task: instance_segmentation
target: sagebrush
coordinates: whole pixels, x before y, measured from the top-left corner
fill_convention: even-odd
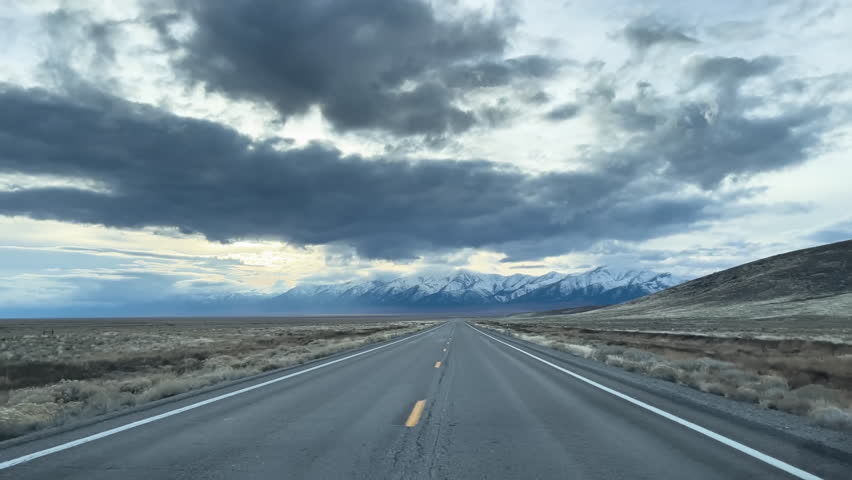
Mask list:
[[[71,420],[90,417],[164,398],[218,383],[297,364],[369,343],[382,341],[427,327],[433,322],[416,321],[363,324],[276,326],[195,326],[189,327],[151,324],[128,328],[64,328],[42,332],[2,330],[0,345],[0,439],[11,438],[39,429],[63,424]]]
[[[658,333],[651,335],[639,332],[578,330],[559,326],[482,322],[481,326],[493,328],[521,339],[628,370],[699,389],[706,392],[811,418],[820,425],[840,429],[852,429],[852,392],[849,388],[849,377],[852,373],[852,355],[847,354],[848,345],[826,346],[810,349],[800,349],[793,355],[783,350],[790,345],[774,340],[719,338],[714,349],[707,346],[714,343],[711,338]],[[809,339],[804,345],[814,345]]]

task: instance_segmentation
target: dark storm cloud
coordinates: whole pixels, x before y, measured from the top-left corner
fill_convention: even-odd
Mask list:
[[[711,188],[729,176],[747,174],[778,169],[802,162],[807,158],[807,150],[819,144],[822,122],[829,110],[823,107],[809,107],[767,118],[746,116],[743,112],[716,112],[710,105],[690,104],[679,109],[678,117],[657,134],[654,146],[655,152],[667,158],[673,175],[698,184],[706,188]]]
[[[623,29],[622,34],[629,45],[637,51],[643,52],[656,45],[663,44],[695,44],[700,43],[696,39],[689,36],[679,29],[671,25],[666,25],[656,18],[650,17],[642,17],[631,22]]]
[[[459,64],[447,69],[443,74],[444,81],[449,87],[468,89],[503,86],[508,85],[516,80],[521,79],[537,78],[541,79],[550,77],[557,73],[560,67],[561,63],[553,59],[537,55],[531,55],[523,57],[513,58],[500,61],[492,60],[469,64]]]
[[[829,117],[830,107],[816,103],[805,106],[786,105],[779,113],[754,115],[752,110],[775,104],[771,96],[743,96],[741,87],[749,80],[770,75],[780,66],[780,60],[773,57],[742,58],[736,57],[696,57],[687,65],[685,73],[690,90],[702,87],[708,90],[704,100],[690,99],[678,102],[656,95],[650,82],[640,82],[633,98],[617,98],[611,84],[603,80],[596,82],[585,92],[580,92],[579,98],[591,106],[597,123],[616,133],[630,134],[630,140],[617,152],[622,161],[651,168],[663,168],[667,177],[698,185],[707,190],[713,190],[726,178],[741,177],[794,165],[805,160],[809,150],[819,145]]]
[[[658,114],[643,111],[639,103],[635,101],[615,101],[610,105],[609,109],[618,126],[622,129],[628,131],[653,130],[657,124],[663,120]]]
[[[536,104],[540,105],[548,103],[551,99],[551,96],[546,92],[540,90],[536,92],[529,95],[524,98],[525,101],[532,104]]]
[[[311,106],[319,106],[324,116],[339,130],[378,130],[400,136],[420,135],[439,136],[463,132],[476,124],[476,114],[459,106],[457,100],[472,89],[508,85],[521,79],[533,80],[551,76],[558,70],[559,62],[540,56],[501,59],[516,21],[508,13],[490,17],[473,13],[457,19],[441,19],[429,4],[416,0],[383,0],[302,2],[267,0],[223,2],[195,1],[177,3],[179,12],[151,14],[150,24],[163,38],[164,46],[177,52],[174,63],[178,73],[192,82],[234,98],[245,99],[272,105],[284,118],[305,113]],[[196,28],[186,39],[173,34],[171,25],[183,18],[189,18]]]
[[[508,124],[516,113],[513,109],[507,107],[503,104],[498,103],[497,105],[484,107],[479,110],[477,116],[479,122],[490,126],[495,127]]]
[[[545,116],[548,120],[555,121],[561,121],[573,118],[579,114],[582,108],[580,105],[573,103],[566,103],[555,108],[549,111]]]
[[[525,246],[542,240],[551,250],[538,250],[537,257],[582,248],[602,238],[646,239],[716,215],[708,195],[664,195],[679,188],[676,182],[643,180],[642,165],[611,163],[605,169],[532,175],[490,162],[438,160],[416,162],[342,155],[335,149],[317,144],[280,151],[278,142],[255,142],[227,127],[212,122],[174,116],[157,109],[90,92],[77,92],[73,98],[7,86],[0,91],[0,173],[44,174],[94,180],[108,186],[108,193],[65,187],[47,187],[0,192],[0,214],[132,228],[151,226],[177,227],[184,232],[198,232],[215,241],[255,238],[280,239],[298,244],[336,244],[353,246],[363,257],[410,258],[421,253],[467,247],[520,248],[515,257],[534,257]]]
[[[687,68],[687,74],[695,86],[709,83],[715,85],[726,93],[735,94],[744,81],[750,78],[764,76],[776,70],[782,63],[782,58],[770,56],[762,56],[751,59],[736,57],[711,57],[697,56],[692,59]]]
[[[716,206],[716,201],[704,196],[677,196],[668,191],[666,196],[655,196],[646,188],[634,186],[629,194],[618,192],[604,193],[604,200],[586,206],[595,209],[593,213],[571,217],[567,223],[568,228],[559,235],[505,242],[501,250],[508,255],[501,261],[508,262],[535,261],[549,255],[555,255],[590,248],[601,240],[614,238],[635,241],[647,239],[649,231],[654,231],[654,237],[680,233],[687,224],[693,231],[707,225],[707,221],[722,218],[722,213]],[[617,224],[617,232],[610,229]]]
[[[770,95],[743,98],[740,89],[745,82],[758,77],[765,77],[774,72],[781,66],[782,60],[776,57],[761,56],[753,59],[734,57],[696,57],[687,67],[686,73],[695,86],[709,86],[716,91],[714,103],[687,103],[678,107],[674,121],[668,123],[655,140],[661,152],[669,158],[673,173],[708,188],[731,175],[748,174],[781,168],[801,162],[806,159],[808,149],[818,145],[830,111],[829,107],[816,104],[803,107],[786,107],[779,113],[768,115],[752,115],[751,110],[774,103]]]

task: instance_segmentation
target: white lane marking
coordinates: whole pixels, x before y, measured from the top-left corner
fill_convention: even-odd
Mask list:
[[[6,469],[22,463],[28,462],[41,457],[65,450],[106,437],[137,427],[160,420],[234,396],[260,388],[300,375],[369,353],[422,335],[432,330],[432,328],[425,331],[373,348],[289,374],[202,401],[160,414],[75,440],[0,463],[0,470]]]
[[[814,480],[821,480],[821,478],[754,449],[738,442],[648,404],[589,379],[532,354],[479,330],[468,324],[473,329],[479,333],[560,371],[597,388],[679,424],[768,464],[801,479]]]

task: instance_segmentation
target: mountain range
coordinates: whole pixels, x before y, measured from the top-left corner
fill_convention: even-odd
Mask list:
[[[281,311],[361,312],[395,311],[500,310],[526,310],[554,306],[564,307],[594,305],[607,305],[626,301],[657,292],[681,283],[681,280],[668,273],[630,270],[625,271],[600,267],[580,274],[567,274],[552,272],[539,276],[519,274],[510,275],[486,274],[463,270],[441,275],[410,275],[387,280],[354,281],[336,284],[305,284],[297,286],[283,294],[266,302],[270,310]]]
[[[118,302],[98,305],[88,304],[12,309],[0,309],[0,318],[54,317],[160,316],[332,314],[439,313],[457,312],[480,313],[513,313],[573,307],[602,306],[628,301],[663,290],[678,284],[682,281],[668,273],[616,269],[601,267],[583,273],[571,274],[552,272],[540,276],[519,274],[505,276],[461,270],[429,275],[410,275],[381,280],[377,279],[329,284],[301,284],[282,294],[268,295],[253,293],[219,293],[196,295],[173,295],[142,302]]]
[[[753,319],[783,318],[788,320],[805,319],[811,322],[819,318],[841,319],[841,325],[849,325],[852,314],[852,239],[835,243],[790,252],[761,259],[695,279],[650,296],[591,312],[582,313],[580,318],[588,320],[665,318],[678,319],[712,318]]]

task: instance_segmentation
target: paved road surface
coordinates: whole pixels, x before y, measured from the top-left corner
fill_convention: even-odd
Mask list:
[[[625,384],[566,356],[556,357],[500,336],[488,336],[458,319],[422,334],[352,357],[340,354],[336,363],[321,362],[280,374],[304,373],[0,470],[0,479],[185,479],[418,478],[495,479],[761,479],[798,478],[782,468],[798,468],[799,479],[809,473],[824,478],[852,478],[852,467],[842,459],[794,445],[770,432],[674,401],[632,384]],[[249,382],[0,451],[1,463],[124,425],[246,388]],[[766,462],[678,423],[682,418],[767,455]],[[674,421],[554,367],[559,367],[677,417]],[[781,468],[769,464],[780,460]]]

